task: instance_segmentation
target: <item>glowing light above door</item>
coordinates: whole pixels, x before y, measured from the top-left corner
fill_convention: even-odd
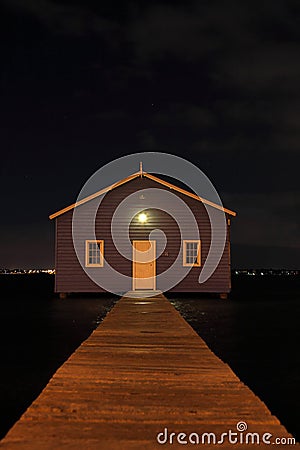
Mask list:
[[[146,223],[147,221],[147,215],[144,213],[140,213],[138,217],[139,222],[142,223]]]

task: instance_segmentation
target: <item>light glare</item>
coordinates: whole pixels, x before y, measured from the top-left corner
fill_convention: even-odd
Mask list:
[[[141,223],[145,223],[147,220],[147,215],[144,213],[140,213],[138,217],[139,222]]]

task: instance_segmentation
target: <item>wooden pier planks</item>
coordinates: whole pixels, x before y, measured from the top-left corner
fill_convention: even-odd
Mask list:
[[[110,312],[102,323],[62,366],[55,374],[43,391],[0,443],[0,449],[41,450],[79,449],[92,450],[137,450],[163,448],[219,448],[226,449],[259,447],[249,444],[232,444],[226,441],[221,445],[185,445],[173,440],[173,443],[159,444],[155,438],[167,427],[168,433],[198,433],[213,432],[219,437],[230,429],[235,433],[237,423],[244,420],[248,425],[248,431],[262,434],[268,432],[274,436],[270,439],[291,437],[286,430],[267,408],[236,376],[231,369],[211,352],[205,343],[192,329],[163,295],[159,295],[154,298],[133,298],[123,297]],[[287,445],[276,445],[276,448],[287,448]],[[259,448],[267,446],[261,443]]]

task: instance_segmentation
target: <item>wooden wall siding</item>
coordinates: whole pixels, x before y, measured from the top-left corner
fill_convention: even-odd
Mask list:
[[[56,282],[55,286],[56,292],[104,292],[85,273],[77,259],[72,240],[72,219],[73,211],[71,210],[57,218],[56,245]],[[137,178],[107,193],[102,202],[98,211],[96,221],[96,238],[104,240],[104,256],[111,266],[116,268],[120,272],[130,277],[132,276],[132,262],[119,254],[113,243],[111,235],[111,221],[115,209],[124,198],[140,189],[157,188],[169,190],[151,180],[144,178]],[[147,211],[148,219],[147,223],[143,225],[134,220],[130,224],[130,240],[147,239],[152,229],[162,229],[165,233],[168,240],[165,251],[169,255],[163,254],[157,259],[157,274],[161,273],[171,266],[176,258],[180,247],[180,232],[177,224],[174,219],[165,212],[152,208]],[[186,278],[170,290],[176,292],[230,292],[229,242],[227,238],[225,250],[218,267],[211,278],[201,285],[197,282],[202,267],[196,267],[191,269]],[[199,226],[201,242],[201,266],[203,266],[209,250],[211,235],[210,223],[206,209],[202,203],[179,193],[176,193],[193,211]],[[98,198],[81,206],[83,210],[82,220],[88,217],[91,209]],[[125,241],[126,218],[117,225],[120,238]],[[84,251],[86,239],[92,239],[92,236],[82,236],[82,251]],[[180,217],[181,222],[188,219],[184,217]],[[102,271],[101,267],[93,270]],[[190,239],[196,238],[190,235]]]

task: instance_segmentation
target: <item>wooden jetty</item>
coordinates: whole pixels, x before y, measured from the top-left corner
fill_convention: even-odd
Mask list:
[[[272,443],[277,439],[287,439],[275,448],[287,448],[286,444],[292,437],[255,394],[241,382],[228,366],[212,353],[205,343],[193,330],[162,294],[149,298],[138,298],[122,297],[104,320],[91,335],[58,370],[42,392],[0,443],[0,449],[43,450],[83,449],[88,450],[151,450],[164,447],[176,449],[184,447],[197,448],[197,435],[200,440],[199,447],[223,449],[261,447],[270,446],[261,441],[263,437]],[[229,437],[221,434],[231,431],[231,440],[238,439],[239,444],[228,442]],[[214,446],[213,434],[208,435],[204,433],[214,433],[218,441],[225,441]],[[260,445],[251,445],[258,437],[250,433],[259,434]]]

